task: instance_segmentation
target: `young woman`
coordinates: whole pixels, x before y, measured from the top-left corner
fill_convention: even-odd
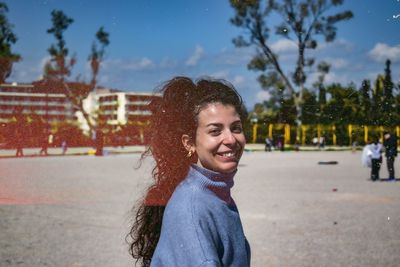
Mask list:
[[[156,164],[152,173],[155,182],[149,189],[143,201],[136,210],[136,216],[130,232],[130,254],[143,266],[237,266],[244,267],[250,265],[250,247],[244,235],[237,207],[230,194],[234,176],[245,145],[245,140],[242,123],[246,116],[241,97],[228,82],[218,80],[204,79],[195,82],[185,77],[177,77],[165,84],[161,91],[162,97],[150,103],[153,114],[149,128],[150,140],[149,149],[141,156],[152,155]]]
[[[369,146],[370,151],[371,155],[371,180],[374,181],[380,180],[379,173],[382,161],[382,157],[383,147],[382,145],[379,141],[379,137],[377,136],[373,136],[372,142]]]

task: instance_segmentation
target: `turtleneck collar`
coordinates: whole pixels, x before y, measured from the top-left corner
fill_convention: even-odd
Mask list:
[[[228,204],[231,204],[232,202],[230,191],[234,184],[233,178],[237,171],[237,170],[230,173],[223,173],[215,172],[211,170],[204,168],[195,164],[191,164],[191,168],[190,169],[189,174],[195,176],[196,180],[203,188],[207,188],[216,194],[220,199],[224,201]]]

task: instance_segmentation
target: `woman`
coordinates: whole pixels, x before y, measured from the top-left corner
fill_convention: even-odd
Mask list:
[[[380,180],[379,174],[380,168],[382,161],[382,157],[383,147],[381,143],[379,142],[379,138],[376,136],[373,137],[373,142],[369,145],[371,161],[371,180],[374,181]]]
[[[191,79],[184,77],[177,77],[165,84],[161,91],[162,97],[150,103],[153,114],[149,128],[150,140],[149,148],[142,157],[150,154],[154,157],[156,165],[152,172],[155,183],[149,189],[144,200],[137,209],[134,223],[130,232],[130,252],[134,258],[146,266],[250,266],[250,249],[243,233],[241,222],[235,203],[231,197],[230,190],[245,143],[242,122],[246,116],[241,98],[232,86],[222,81],[203,79],[194,83]]]

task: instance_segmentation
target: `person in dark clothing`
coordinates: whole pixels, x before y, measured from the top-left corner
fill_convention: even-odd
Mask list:
[[[41,137],[40,141],[41,145],[41,149],[39,153],[41,155],[47,156],[48,154],[48,143],[49,145],[48,141],[49,137],[47,133],[44,133]]]
[[[16,152],[16,157],[22,157],[24,156],[23,152],[23,148],[24,138],[21,132],[19,131],[17,131],[15,140]]]
[[[382,161],[382,157],[381,155],[383,148],[382,144],[379,142],[379,138],[376,136],[374,136],[373,141],[369,146],[371,154],[371,179],[372,181],[376,181],[380,179],[379,177],[379,173]]]
[[[388,132],[384,132],[384,140],[383,145],[385,149],[385,153],[388,171],[389,173],[389,181],[392,180],[394,181],[395,179],[394,160],[397,155],[397,136],[392,134]]]
[[[95,155],[98,156],[103,156],[104,138],[104,134],[102,130],[103,129],[97,129],[96,132],[96,150]]]
[[[266,137],[265,140],[265,151],[267,151],[271,152],[272,150],[272,140],[268,137]]]

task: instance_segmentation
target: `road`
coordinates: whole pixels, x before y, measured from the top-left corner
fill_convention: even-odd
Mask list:
[[[400,182],[372,182],[368,180],[369,170],[360,165],[360,152],[353,153],[349,151],[333,152],[245,152],[235,179],[235,185],[232,192],[241,214],[244,230],[252,249],[252,266],[400,266]],[[134,266],[134,261],[129,256],[124,238],[129,228],[131,207],[142,195],[150,180],[152,160],[146,160],[139,169],[135,170],[140,154],[109,155],[104,157],[84,156],[11,158],[0,158],[0,266]],[[337,161],[339,164],[317,164],[322,161]],[[382,165],[381,176],[387,177],[386,167]],[[396,170],[400,172],[399,159],[395,162]]]

